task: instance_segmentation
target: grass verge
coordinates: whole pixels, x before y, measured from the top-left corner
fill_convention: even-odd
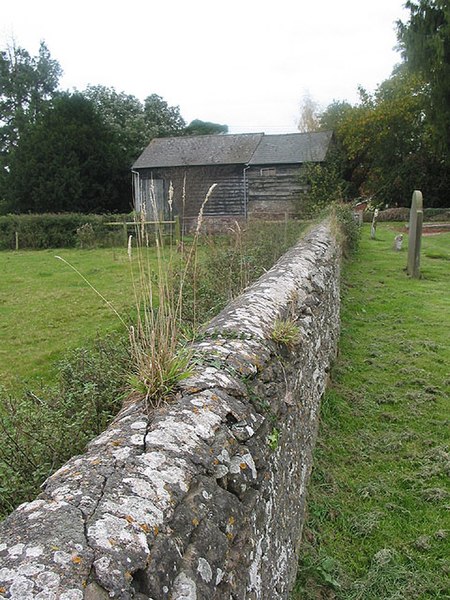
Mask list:
[[[306,600],[332,598],[371,600],[396,599],[449,598],[450,476],[449,420],[450,308],[450,271],[447,258],[450,234],[424,237],[422,244],[422,279],[412,280],[405,275],[406,251],[393,251],[394,226],[379,224],[376,240],[369,240],[369,226],[364,227],[360,250],[352,262],[346,265],[344,276],[340,351],[332,373],[332,383],[322,403],[320,431],[315,453],[314,468],[309,488],[308,517],[304,530],[298,577],[291,600]]]

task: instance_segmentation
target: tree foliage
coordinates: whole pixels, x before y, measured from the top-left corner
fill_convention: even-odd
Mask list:
[[[149,140],[155,137],[165,137],[177,135],[182,135],[186,124],[180,113],[179,106],[171,106],[160,96],[156,94],[152,94],[145,99],[144,104],[144,117],[150,136]]]
[[[45,43],[41,43],[38,55],[33,57],[25,49],[12,44],[0,53],[0,212],[54,212],[71,211],[82,212],[129,211],[131,201],[131,165],[154,137],[226,132],[228,126],[196,120],[187,127],[178,106],[171,106],[158,94],[150,94],[143,102],[132,95],[104,86],[89,86],[85,91],[72,94],[58,90],[61,67],[51,56]]]
[[[359,102],[354,105],[344,101],[334,101],[318,116],[320,129],[335,131],[336,149],[340,155],[341,175],[346,183],[344,187],[348,198],[366,197],[375,205],[408,206],[413,189],[422,189],[427,205],[432,207],[447,206],[450,193],[450,5],[447,0],[409,0],[406,5],[410,12],[408,22],[397,22],[399,46],[404,62],[395,68],[390,78],[381,83],[373,93],[359,88]],[[311,167],[309,171],[311,191],[315,188],[320,189],[326,179],[326,170]],[[314,110],[304,100],[303,120],[314,124]]]
[[[407,1],[406,6],[410,12],[409,20],[405,23],[398,21],[398,35],[399,45],[406,65],[410,72],[416,73],[427,83],[429,92],[428,115],[433,135],[440,149],[447,153],[450,149],[450,5],[448,0],[419,0],[419,2]]]
[[[128,195],[123,189],[123,156],[113,132],[105,125],[89,100],[78,94],[63,94],[54,101],[53,107],[44,111],[33,126],[25,131],[13,156],[9,181],[11,197],[17,212],[106,212],[114,210],[130,210]]]
[[[347,174],[350,180],[350,191],[353,196],[361,195],[372,198],[375,203],[402,204],[409,201],[412,189],[426,185],[427,172],[421,168],[423,159],[428,155],[429,147],[424,130],[424,118],[423,105],[426,92],[422,81],[400,69],[399,72],[381,84],[372,95],[360,89],[361,102],[350,110],[344,110],[336,123],[335,131],[347,157]]]
[[[337,147],[341,154],[342,174],[347,183],[347,193],[350,198],[365,197],[370,199],[374,205],[409,206],[412,190],[421,188],[426,196],[428,206],[443,206],[447,201],[450,179],[446,163],[437,147],[427,108],[429,104],[429,87],[418,73],[412,73],[402,64],[396,69],[391,77],[378,86],[373,94],[361,88],[359,103],[354,106],[344,102],[334,102],[321,114],[321,128],[334,130],[337,142]]]
[[[211,122],[206,122],[198,119],[194,119],[196,120],[191,121],[184,131],[184,135],[196,135],[219,134],[224,134],[228,132],[228,126],[215,123]]]
[[[145,120],[144,109],[142,102],[134,96],[121,92],[117,92],[113,87],[99,86],[90,86],[83,91],[82,95],[91,102],[104,125],[109,128],[120,148],[124,152],[128,166],[136,159],[148,143],[152,133]]]
[[[0,195],[4,196],[6,181],[12,155],[26,129],[35,122],[39,114],[48,106],[55,94],[57,89],[62,70],[58,62],[50,57],[50,52],[43,41],[40,45],[37,56],[32,56],[24,49],[12,42],[0,54]]]

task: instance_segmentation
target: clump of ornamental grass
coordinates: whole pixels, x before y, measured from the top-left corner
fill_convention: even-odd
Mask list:
[[[157,257],[157,273],[154,279],[148,257],[149,237],[146,228],[146,215],[145,210],[140,213],[140,221],[135,230],[136,242],[134,246],[130,237],[128,247],[130,265],[136,264],[131,260],[134,247],[137,254],[137,272],[133,271],[133,286],[137,315],[136,324],[129,329],[134,371],[130,377],[130,383],[132,390],[142,396],[149,407],[159,406],[162,402],[174,394],[178,384],[192,374],[192,353],[186,345],[182,343],[182,334],[184,330],[182,323],[184,288],[188,273],[193,270],[194,278],[197,270],[197,245],[203,218],[204,208],[217,184],[213,184],[209,189],[200,208],[193,240],[188,252],[185,253],[183,239],[180,245],[182,252],[181,256],[176,254],[172,245],[166,245],[164,240],[163,221],[155,221],[155,238]],[[151,205],[153,216],[158,214],[154,189],[151,185]],[[171,222],[172,213],[173,189],[170,185],[168,202]],[[175,273],[179,282],[174,286]]]

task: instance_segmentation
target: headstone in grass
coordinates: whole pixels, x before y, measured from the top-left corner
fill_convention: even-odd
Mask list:
[[[420,255],[423,220],[423,197],[421,191],[415,190],[412,196],[412,201],[410,213],[409,228],[408,258],[407,265],[407,274],[414,278],[420,278]]]
[[[399,234],[395,236],[394,241],[394,250],[399,251],[403,250],[402,249],[403,239],[403,235],[401,234]]]
[[[373,216],[371,227],[371,239],[375,239],[376,235],[376,230],[378,215],[379,212],[378,209],[375,209]]]

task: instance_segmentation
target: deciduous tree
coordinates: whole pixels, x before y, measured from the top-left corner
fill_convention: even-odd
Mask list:
[[[45,43],[41,42],[37,56],[32,56],[24,49],[12,42],[7,48],[0,52],[0,196],[4,192],[12,154],[17,146],[21,136],[28,126],[35,122],[41,112],[49,103],[56,93],[62,70],[58,62],[52,58]]]
[[[298,130],[303,133],[308,132],[313,132],[318,130],[320,125],[319,114],[319,105],[308,92],[303,97],[300,104],[300,115],[298,123]]]
[[[129,165],[138,157],[148,143],[153,132],[150,126],[146,123],[143,104],[139,99],[132,95],[116,91],[113,87],[99,86],[90,86],[82,92],[83,96],[91,101],[104,124],[110,128],[125,154]]]
[[[224,134],[228,132],[228,126],[215,123],[211,122],[207,122],[197,119],[195,119],[185,128],[184,133],[186,135],[196,135],[219,134]]]
[[[404,66],[400,66],[392,76],[381,84],[372,95],[360,88],[360,102],[353,107],[344,103],[334,103],[321,115],[321,121],[326,127],[333,126],[343,161],[343,174],[349,184],[347,190],[351,197],[365,196],[371,198],[374,204],[409,205],[412,189],[426,189],[428,205],[438,206],[445,201],[441,191],[449,184],[449,178],[433,146],[432,136],[425,108],[428,101],[428,87],[418,74],[410,74]]]
[[[152,94],[145,99],[144,104],[144,117],[146,126],[150,136],[148,142],[155,137],[163,137],[181,135],[186,127],[186,124],[180,113],[179,106],[171,106],[160,96],[156,94]]]

